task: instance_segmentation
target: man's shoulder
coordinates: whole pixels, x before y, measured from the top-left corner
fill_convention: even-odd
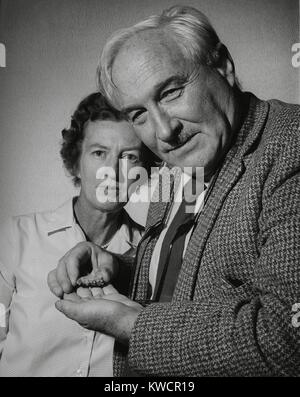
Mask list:
[[[298,153],[300,142],[300,105],[286,103],[280,100],[272,99],[267,101],[269,108],[268,114],[263,131],[261,143],[268,152],[272,152],[280,157],[289,155],[298,157]]]
[[[244,92],[243,95],[245,101],[249,101],[249,107],[245,122],[244,122],[246,130],[249,132],[249,124],[251,128],[251,131],[259,126],[260,132],[266,133],[272,130],[274,134],[281,132],[280,136],[282,137],[282,134],[293,132],[299,134],[300,106],[299,104],[291,104],[278,99],[263,100],[258,98],[251,92]],[[260,137],[260,134],[256,135]]]
[[[277,111],[282,111],[287,112],[285,111],[292,112],[296,112],[300,110],[300,105],[298,104],[290,103],[274,98],[275,99],[270,99],[265,102],[268,102],[272,108]]]
[[[300,105],[296,104],[287,103],[280,100],[274,99],[266,101],[269,103],[270,109],[269,114],[269,118],[275,121],[280,125],[284,125],[287,128],[294,129],[299,131],[300,121],[299,123],[300,117]]]
[[[245,160],[248,165],[248,169],[260,175],[261,180],[264,180],[265,197],[272,193],[276,188],[282,184],[288,179],[299,173],[300,161],[299,151],[300,145],[300,106],[283,102],[283,101],[273,99],[266,101],[261,101],[268,104],[268,110],[263,125],[261,133],[253,146],[253,149]]]

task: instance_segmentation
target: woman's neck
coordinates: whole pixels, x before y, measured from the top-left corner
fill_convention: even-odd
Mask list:
[[[98,209],[92,208],[81,194],[76,201],[74,205],[74,212],[78,223],[82,229],[88,241],[90,241],[98,245],[104,245],[108,243],[119,228],[120,226],[120,219],[121,211],[115,212],[103,212]]]

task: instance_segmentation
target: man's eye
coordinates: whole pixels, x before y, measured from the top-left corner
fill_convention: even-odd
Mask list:
[[[130,119],[133,124],[140,124],[144,122],[146,118],[146,111],[144,110],[139,110],[130,115]]]
[[[180,97],[183,92],[183,88],[181,87],[177,87],[175,88],[169,89],[165,91],[161,94],[161,99],[172,100],[177,98]]]

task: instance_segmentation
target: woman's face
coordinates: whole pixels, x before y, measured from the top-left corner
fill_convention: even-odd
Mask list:
[[[89,121],[85,127],[81,155],[79,163],[78,176],[81,180],[81,189],[80,196],[93,208],[107,212],[116,211],[122,208],[128,200],[127,195],[128,189],[136,181],[127,178],[129,170],[134,167],[142,166],[142,142],[135,134],[130,124],[126,121],[99,120],[97,121]]]

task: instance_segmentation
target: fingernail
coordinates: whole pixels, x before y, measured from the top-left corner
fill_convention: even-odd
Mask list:
[[[77,284],[77,279],[72,279],[71,282],[71,283],[74,288]]]
[[[63,291],[62,289],[57,287],[58,288],[53,288],[53,292],[57,297],[61,297],[63,295]]]
[[[69,283],[63,283],[62,287],[64,292],[67,293],[71,292],[70,286]]]

